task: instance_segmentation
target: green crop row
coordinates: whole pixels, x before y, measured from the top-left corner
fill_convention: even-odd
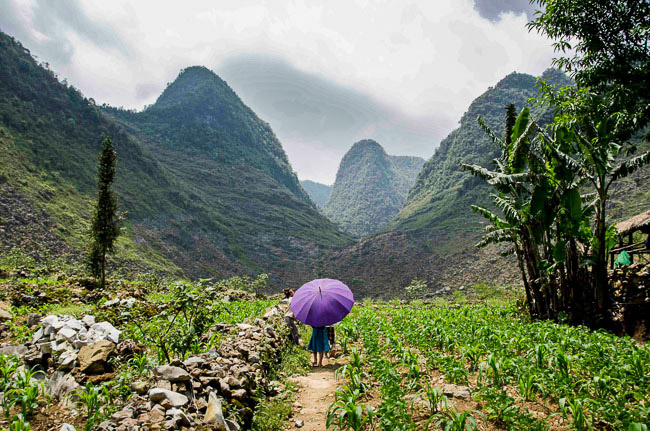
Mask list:
[[[531,322],[519,314],[513,306],[399,307],[387,305],[371,305],[357,308],[339,327],[342,347],[347,348],[353,344],[362,346],[369,378],[379,384],[380,402],[374,411],[372,424],[384,429],[420,429],[424,423],[446,429],[475,429],[477,420],[501,429],[543,430],[558,426],[576,430],[602,429],[613,430],[647,430],[650,419],[650,348],[627,337],[621,338],[605,332],[547,322]],[[479,402],[480,410],[459,411],[449,407],[440,389],[431,384],[431,375],[442,375],[445,382],[469,387],[473,401]],[[424,421],[407,402],[416,396],[429,401],[429,421]]]

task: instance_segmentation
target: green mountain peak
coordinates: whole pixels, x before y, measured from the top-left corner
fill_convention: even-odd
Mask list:
[[[380,144],[370,139],[365,139],[354,144],[342,159],[337,174],[336,181],[332,187],[330,196],[323,208],[324,214],[333,221],[341,226],[343,230],[357,236],[367,235],[375,232],[391,220],[397,213],[403,204],[409,190],[425,160],[416,157],[388,156]]]

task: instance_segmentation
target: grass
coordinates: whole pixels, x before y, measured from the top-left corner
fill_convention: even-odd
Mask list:
[[[267,380],[277,380],[284,386],[284,390],[282,394],[276,397],[270,398],[262,396],[255,413],[253,421],[252,430],[257,431],[279,431],[284,430],[292,413],[293,404],[297,388],[295,384],[288,379],[294,376],[306,374],[309,369],[309,356],[307,351],[303,347],[290,344],[281,354],[278,367],[271,370]],[[310,330],[302,324],[299,330],[303,339]]]

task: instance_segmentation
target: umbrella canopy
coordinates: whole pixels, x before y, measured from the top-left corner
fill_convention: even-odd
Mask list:
[[[349,313],[354,303],[353,294],[347,286],[339,280],[331,279],[316,279],[305,284],[296,291],[292,299],[290,308],[296,318],[305,324],[315,327],[321,327],[331,325],[340,321]]]

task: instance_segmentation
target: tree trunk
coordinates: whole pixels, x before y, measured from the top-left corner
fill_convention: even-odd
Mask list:
[[[515,248],[518,261],[519,268],[522,275],[522,279],[524,284],[528,311],[530,316],[534,316],[533,307],[533,303],[531,295],[530,287],[527,276],[523,261],[522,252],[517,244],[515,244]]]
[[[594,291],[596,298],[598,311],[602,313],[609,308],[609,303],[607,267],[606,232],[605,215],[606,217],[606,199],[601,195],[598,210],[596,214],[596,236],[598,248],[595,251],[595,260],[592,269],[594,287]]]
[[[106,260],[106,255],[104,252],[102,256],[101,276],[101,284],[102,290],[105,290],[105,280]]]

